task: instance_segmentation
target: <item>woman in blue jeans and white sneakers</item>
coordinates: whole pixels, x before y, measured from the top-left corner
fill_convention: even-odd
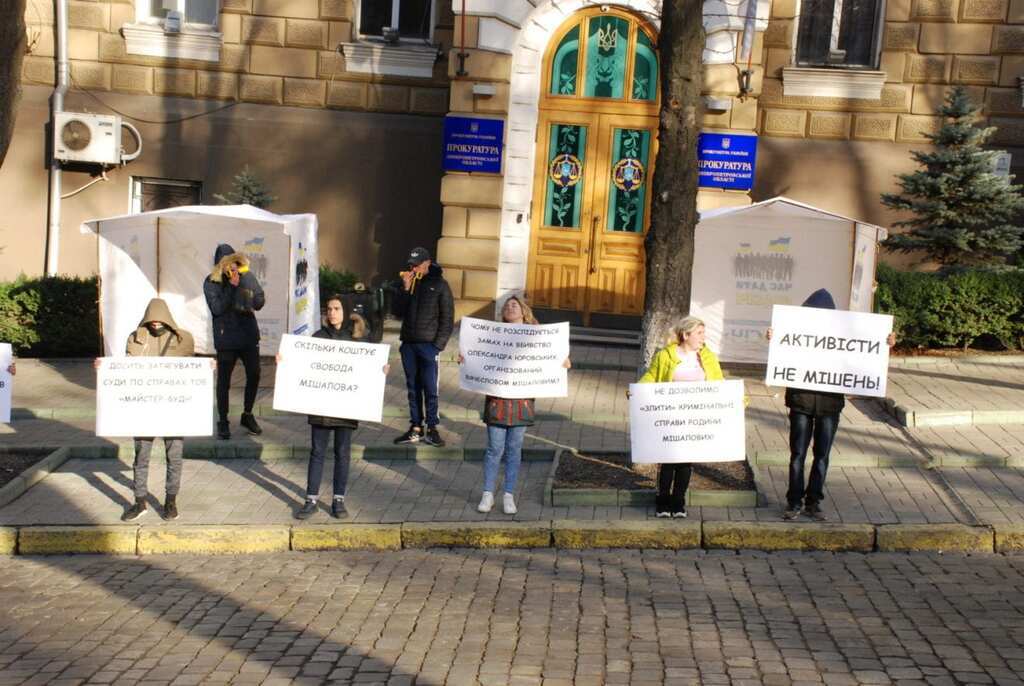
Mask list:
[[[483,513],[490,512],[494,504],[494,495],[500,463],[504,455],[505,469],[503,504],[503,513],[512,515],[517,512],[514,496],[526,428],[534,424],[534,399],[507,399],[486,395],[484,419],[488,432],[488,443],[485,454],[483,495],[477,509]],[[518,296],[513,295],[506,300],[502,308],[502,322],[514,324],[538,324],[529,306]],[[572,367],[568,357],[562,365],[566,368]],[[464,361],[460,354],[458,362]]]

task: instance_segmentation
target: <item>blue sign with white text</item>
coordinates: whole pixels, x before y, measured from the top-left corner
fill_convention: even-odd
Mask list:
[[[445,118],[443,167],[445,171],[500,173],[503,147],[504,120],[472,117],[450,116]]]
[[[734,134],[700,133],[698,140],[698,150],[699,186],[735,190],[751,190],[753,185],[757,146],[757,135]]]

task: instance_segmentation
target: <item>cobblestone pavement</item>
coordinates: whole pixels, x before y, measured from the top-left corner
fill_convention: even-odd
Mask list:
[[[219,684],[301,684],[342,683],[437,686],[656,684],[830,684],[1024,684],[1024,556],[796,554],[606,551],[575,553],[551,550],[490,552],[454,550],[385,553],[282,554],[256,557],[191,557],[119,558],[73,557],[0,559],[0,684]]]

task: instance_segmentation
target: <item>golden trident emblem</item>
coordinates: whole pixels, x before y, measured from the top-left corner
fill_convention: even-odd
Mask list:
[[[610,21],[605,28],[598,27],[597,37],[599,48],[606,51],[614,50],[617,45],[618,35],[617,27],[613,27]]]

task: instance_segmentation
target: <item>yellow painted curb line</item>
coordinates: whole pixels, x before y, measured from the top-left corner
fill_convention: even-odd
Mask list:
[[[869,552],[873,550],[875,541],[875,527],[870,524],[834,524],[787,522],[705,522],[703,524],[703,546],[708,549],[752,549],[761,550],[848,551]]]
[[[296,526],[291,529],[291,549],[295,551],[353,550],[397,550],[402,548],[401,525],[344,524],[338,525]]]
[[[927,551],[950,552],[994,552],[994,535],[992,529],[985,527],[974,527],[961,524],[896,524],[877,526],[877,550],[884,552],[920,552]]]
[[[592,548],[665,549],[684,549],[701,548],[701,526],[700,521],[672,520],[599,521],[557,520],[553,522],[553,545],[557,548],[578,550]]]
[[[134,526],[39,526],[20,528],[18,534],[18,552],[23,555],[78,554],[111,554],[136,555],[138,527]]]
[[[518,548],[549,547],[551,543],[551,526],[549,521],[534,523],[520,522],[426,523],[407,523],[402,525],[402,545],[406,548],[459,547],[482,548]]]
[[[17,547],[17,540],[18,532],[16,528],[10,527],[0,527],[0,555],[12,555],[16,553]]]
[[[142,527],[139,532],[138,551],[139,555],[180,553],[201,554],[236,554],[282,552],[289,550],[289,526],[258,526],[241,525],[237,526],[176,526]]]
[[[1009,552],[1017,552],[1024,551],[1024,525],[1018,524],[996,524],[994,527],[995,551],[1000,553]]]

